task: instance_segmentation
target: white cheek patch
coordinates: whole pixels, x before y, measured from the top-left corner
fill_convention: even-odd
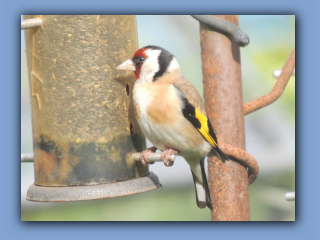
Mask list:
[[[148,56],[142,65],[139,77],[139,82],[143,83],[146,82],[151,82],[153,81],[153,77],[155,74],[155,73],[159,71],[159,67],[158,58],[161,52],[161,50],[156,50],[152,49],[154,50],[146,50],[145,52],[147,55]]]
[[[170,72],[175,70],[180,69],[179,63],[178,62],[176,58],[174,57],[171,61],[169,66],[168,67],[168,71]]]

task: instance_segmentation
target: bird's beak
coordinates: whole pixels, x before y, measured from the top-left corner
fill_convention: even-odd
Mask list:
[[[136,70],[134,62],[130,59],[127,60],[118,66],[116,69],[123,70],[135,71]]]

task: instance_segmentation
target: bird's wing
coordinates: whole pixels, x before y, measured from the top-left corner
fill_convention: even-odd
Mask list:
[[[176,71],[178,72],[173,72],[169,75],[165,75],[158,79],[154,84],[170,84],[174,86],[178,91],[182,102],[184,106],[183,107],[182,112],[184,116],[201,134],[211,145],[213,148],[217,148],[217,139],[211,124],[206,114],[204,104],[202,99],[200,95],[194,86],[186,79],[181,75],[180,71]]]
[[[183,88],[177,84],[173,84],[180,92],[180,97],[183,104],[182,113],[187,120],[197,129],[206,140],[210,143],[213,148],[217,148],[217,139],[215,133],[209,120],[206,115],[203,102],[199,94],[192,84],[188,86],[183,85]]]

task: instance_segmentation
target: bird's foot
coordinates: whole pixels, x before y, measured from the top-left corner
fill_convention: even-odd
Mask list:
[[[141,156],[140,158],[143,165],[147,166],[149,164],[154,164],[154,162],[148,161],[148,156],[152,153],[156,152],[157,148],[153,146],[154,147],[147,148],[146,150],[142,151]]]
[[[178,153],[179,152],[173,149],[170,148],[166,150],[161,153],[161,158],[163,161],[165,166],[169,167],[173,165],[174,163],[174,161],[175,157]]]

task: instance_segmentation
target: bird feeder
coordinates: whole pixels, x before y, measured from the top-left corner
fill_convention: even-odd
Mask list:
[[[132,88],[135,80],[132,73],[124,71],[117,71],[116,67],[122,61],[131,57],[138,47],[135,16],[79,16],[27,15],[24,19],[40,18],[42,22],[41,26],[25,30],[27,60],[31,102],[35,182],[28,189],[27,200],[34,201],[72,201],[97,199],[128,195],[153,190],[160,186],[157,176],[148,170],[148,168],[132,158],[133,153],[140,152],[146,148],[145,138],[140,129],[134,117],[132,99]]]

